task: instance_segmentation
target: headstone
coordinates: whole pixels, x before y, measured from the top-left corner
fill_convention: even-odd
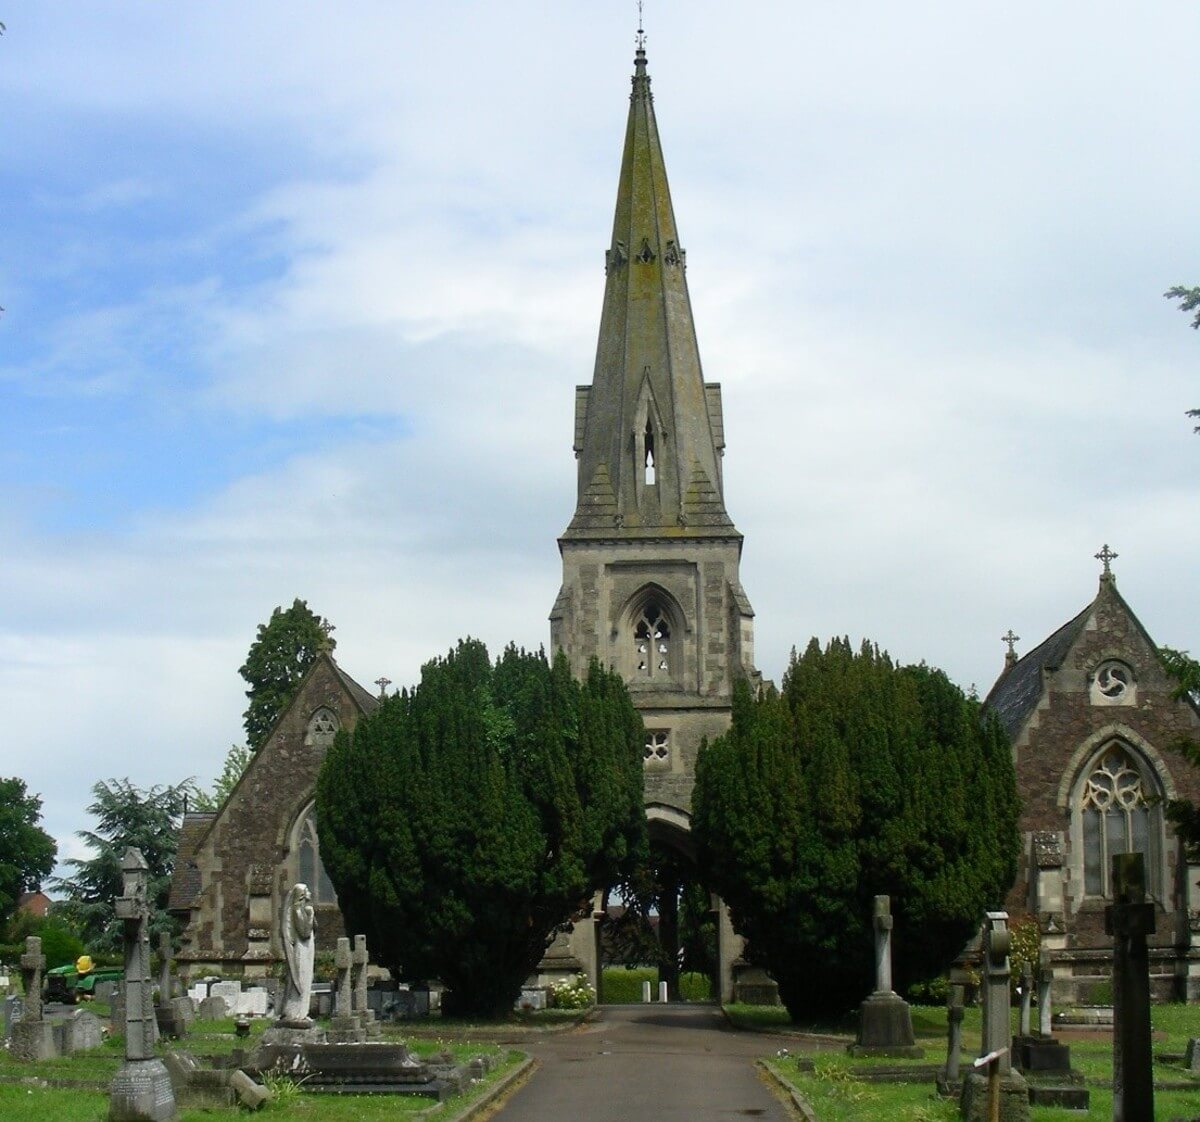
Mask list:
[[[41,949],[41,938],[34,936],[26,937],[25,950],[20,959],[20,967],[25,990],[24,1009],[20,1020],[13,1025],[11,1050],[14,1057],[28,1061],[34,1061],[52,1058],[58,1054],[52,1024],[44,1018],[42,998],[43,975],[46,961]]]
[[[1187,1070],[1193,1074],[1200,1074],[1200,1038],[1188,1038],[1185,1053],[1184,1065]]]
[[[67,1055],[100,1047],[103,1042],[103,1028],[100,1018],[89,1010],[76,1010],[67,1017],[63,1023],[63,1039],[62,1054]]]
[[[211,984],[209,991],[209,997],[221,997],[226,1003],[231,1013],[236,1011],[242,991],[241,983],[236,981],[222,981]]]
[[[1033,980],[1028,965],[1023,965],[1018,981],[1019,1001],[1019,1032],[1022,1037],[1029,1037],[1031,1030],[1031,1019]]]
[[[1006,912],[988,912],[983,925],[981,942],[984,956],[982,1041],[980,1058],[993,1057],[988,1070],[978,1067],[966,1074],[962,1081],[960,1111],[965,1122],[988,1122],[989,1079],[994,1077],[999,1095],[999,1119],[1003,1122],[1029,1122],[1029,1100],[1028,1087],[1023,1077],[1012,1069],[1012,1051],[1010,1005],[1010,963],[1011,935],[1008,929]]]
[[[270,996],[266,988],[254,987],[239,994],[236,1007],[234,1011],[236,1016],[266,1016],[268,1009]]]
[[[4,1029],[4,1039],[11,1039],[13,1027],[24,1015],[24,1000],[21,996],[12,995],[4,998],[3,1005]]]
[[[149,907],[147,893],[148,868],[140,851],[130,846],[122,859],[123,893],[115,902],[116,915],[123,923],[125,1007],[125,1061],[114,1076],[110,1096],[109,1122],[167,1122],[177,1117],[176,1105],[169,1075],[162,1062],[153,1055],[156,1024],[153,1010],[149,939]]]
[[[890,911],[890,897],[878,894],[874,900],[873,924],[875,936],[876,989],[860,1006],[859,1030],[855,1043],[847,1049],[853,1056],[868,1056],[921,1057],[924,1051],[915,1044],[909,1006],[892,988],[891,942],[893,921]]]
[[[158,947],[160,962],[159,987],[159,1003],[165,1006],[172,996],[172,985],[171,968],[173,955],[171,937],[168,931],[160,932]]]
[[[354,1013],[352,980],[353,958],[350,941],[347,937],[338,937],[335,952],[335,966],[337,974],[333,1017],[327,1039],[330,1043],[350,1043],[364,1041],[365,1034],[358,1018]]]
[[[1111,856],[1114,903],[1106,908],[1105,919],[1106,932],[1113,937],[1114,1038],[1113,1043],[1113,1122],[1154,1122],[1152,1069],[1148,937],[1156,928],[1154,904],[1146,901],[1144,856],[1138,852]]]
[[[352,992],[353,996],[353,1009],[368,1039],[378,1038],[381,1033],[373,1011],[369,1006],[367,980],[369,961],[369,955],[365,934],[359,934],[354,937],[352,956],[353,970]]]
[[[1038,1002],[1039,1006],[1039,1032],[1044,1037],[1052,1036],[1052,983],[1053,979],[1052,962],[1049,952],[1042,950],[1039,959]]]
[[[230,1015],[229,1003],[221,996],[209,996],[201,999],[197,1012],[198,1018],[202,1020],[218,1020],[226,1018]]]
[[[160,1036],[169,1039],[178,1039],[188,1034],[188,1020],[184,1013],[184,1008],[173,999],[171,967],[172,963],[172,942],[169,932],[162,932],[159,937],[158,946],[160,965],[158,999],[155,1009],[156,1021]]]
[[[230,1077],[230,1085],[242,1106],[252,1111],[257,1110],[272,1099],[272,1093],[267,1088],[257,1083],[241,1070],[237,1070]]]
[[[962,1040],[962,1027],[964,1016],[964,991],[961,985],[952,984],[948,987],[947,1014],[948,1031],[947,1054],[944,1076],[947,1087],[957,1084],[960,1078],[960,1063]]]

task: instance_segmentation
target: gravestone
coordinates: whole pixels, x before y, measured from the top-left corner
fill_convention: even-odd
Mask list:
[[[358,1018],[363,1029],[366,1039],[377,1039],[382,1035],[374,1012],[369,1006],[367,981],[369,957],[365,934],[359,934],[354,937],[352,956],[353,968],[353,1011]]]
[[[173,957],[171,935],[167,932],[162,932],[159,937],[158,948],[160,964],[158,999],[155,1009],[157,1027],[161,1038],[178,1039],[188,1034],[189,1014],[191,1007],[190,999],[185,997],[177,999],[173,997],[171,966]]]
[[[890,908],[890,896],[876,895],[874,902],[873,924],[875,935],[876,989],[860,1006],[859,1028],[856,1042],[848,1047],[850,1054],[858,1056],[921,1057],[924,1051],[915,1044],[909,1006],[892,988],[891,939],[893,924]]]
[[[1011,935],[1008,929],[1006,912],[988,912],[982,928],[982,945],[984,961],[982,1042],[980,1057],[992,1056],[999,1083],[999,1117],[1002,1122],[1029,1122],[1029,1087],[1020,1073],[1013,1070],[1010,1009],[1010,963]],[[961,1087],[960,1112],[965,1122],[988,1122],[988,1074],[977,1068],[966,1073]]]
[[[261,987],[254,987],[241,992],[238,997],[234,1013],[239,1016],[263,1016],[267,1014],[270,1001],[270,996],[267,990]]]
[[[4,1040],[11,1039],[14,1025],[24,1016],[24,1000],[20,996],[12,995],[4,998],[3,1004],[4,1032]]]
[[[100,1047],[103,1042],[103,1028],[100,1018],[89,1010],[76,1010],[54,1025],[57,1044],[61,1055],[66,1056]]]
[[[231,1013],[236,1012],[242,990],[241,983],[236,981],[221,981],[212,984],[209,989],[209,997],[222,997]]]
[[[335,967],[337,971],[334,1012],[327,1038],[329,1043],[357,1043],[365,1040],[365,1034],[358,1019],[353,1012],[352,981],[353,958],[349,938],[339,936],[335,951]]]
[[[1138,852],[1111,856],[1114,903],[1105,909],[1105,931],[1113,937],[1114,1036],[1113,1041],[1113,1122],[1154,1122],[1152,1068],[1148,936],[1156,931],[1154,904],[1146,901],[1144,856]]]
[[[149,907],[147,895],[148,868],[140,851],[130,846],[122,860],[123,894],[115,902],[115,916],[123,922],[125,1014],[125,1061],[114,1076],[110,1094],[109,1122],[169,1122],[177,1117],[176,1105],[169,1075],[164,1065],[153,1054],[156,1026],[153,1009],[149,938]]]
[[[952,1094],[957,1091],[960,1080],[960,1073],[962,1038],[962,1027],[964,1016],[964,989],[962,985],[951,983],[947,989],[947,1053],[945,1067],[937,1078],[938,1090],[943,1094]]]
[[[1052,984],[1053,978],[1052,961],[1049,951],[1043,950],[1039,957],[1038,1001],[1039,1007],[1039,1031],[1041,1036],[1047,1038],[1052,1036]]]
[[[1031,1020],[1033,983],[1032,976],[1027,964],[1023,964],[1018,983],[1019,1001],[1019,1021],[1018,1032],[1023,1037],[1028,1037],[1031,1032]]]
[[[24,1010],[20,1020],[13,1026],[11,1048],[13,1056],[21,1060],[34,1061],[52,1058],[57,1054],[52,1023],[45,1019],[42,1000],[42,985],[46,961],[41,949],[41,938],[29,935],[25,942],[25,951],[19,960],[25,992]]]
[[[201,1000],[196,1015],[203,1020],[221,1020],[231,1015],[228,1003],[224,998],[217,996],[208,996]]]

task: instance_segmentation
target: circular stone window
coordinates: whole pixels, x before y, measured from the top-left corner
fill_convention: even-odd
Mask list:
[[[1104,704],[1115,705],[1132,703],[1134,699],[1135,684],[1132,671],[1128,665],[1117,660],[1106,660],[1096,670],[1092,684],[1092,699],[1095,704]]]

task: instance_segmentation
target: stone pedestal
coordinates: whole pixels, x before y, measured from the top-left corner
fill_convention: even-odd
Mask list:
[[[326,1032],[313,1021],[291,1021],[279,1020],[265,1030],[261,1039],[262,1045],[285,1046],[295,1046],[312,1043],[324,1043],[327,1038]]]
[[[40,1020],[36,1021],[19,1021],[12,1026],[11,1054],[18,1059],[28,1061],[36,1061],[54,1058],[58,1053],[55,1043],[55,1036],[51,1022]]]
[[[875,994],[867,998],[860,1007],[860,1023],[857,1041],[847,1049],[852,1056],[922,1057],[924,1052],[915,1042],[908,1003],[894,993]]]
[[[169,1074],[163,1063],[157,1059],[127,1060],[118,1070],[111,1084],[109,1122],[168,1122],[176,1118],[176,1104]]]
[[[1000,1122],[1030,1122],[1029,1086],[1021,1075],[1014,1071],[1010,1071],[1000,1077]],[[963,1122],[989,1122],[988,1109],[989,1097],[988,1076],[977,1071],[970,1071],[964,1076],[960,1101],[960,1111]]]
[[[1071,1072],[1069,1046],[1053,1039],[1037,1036],[1020,1036],[1013,1039],[1013,1054],[1014,1064],[1027,1074],[1040,1073],[1065,1075]]]

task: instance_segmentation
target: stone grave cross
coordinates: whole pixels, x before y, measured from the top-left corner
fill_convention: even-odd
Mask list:
[[[984,971],[984,1017],[982,1031],[981,1056],[1003,1050],[998,1069],[1002,1076],[1011,1070],[1011,1028],[1009,996],[1011,935],[1007,923],[1007,912],[987,912],[983,929]]]
[[[368,975],[369,955],[365,934],[359,934],[354,937],[352,959],[354,968],[353,979],[353,1010],[359,1018],[362,1025],[370,1036],[375,1015],[368,1005]]]
[[[363,1036],[358,1017],[354,1016],[352,974],[354,962],[349,937],[338,937],[335,953],[335,966],[337,970],[337,978],[331,1027],[327,1037],[329,1043],[345,1043],[361,1041]]]
[[[113,1122],[165,1122],[176,1117],[175,1099],[168,1071],[153,1051],[156,1024],[152,1000],[149,927],[148,866],[140,850],[130,846],[122,858],[123,893],[115,902],[115,916],[123,921],[125,1004],[125,1061],[114,1076],[111,1090],[109,1119]]]
[[[873,923],[875,934],[876,970],[876,994],[892,993],[892,958],[891,945],[893,921],[890,911],[890,897],[886,895],[875,895]]]
[[[165,1006],[169,1004],[172,995],[171,990],[172,942],[170,934],[165,931],[159,935],[158,946],[160,962],[159,999],[161,1005]]]
[[[1105,931],[1113,937],[1114,1036],[1113,1041],[1113,1122],[1154,1122],[1150,1009],[1148,936],[1156,931],[1154,904],[1146,901],[1144,856],[1139,852],[1112,855],[1111,864],[1114,903],[1105,909]]]
[[[26,948],[20,959],[20,964],[25,993],[25,1009],[23,1020],[27,1022],[41,1021],[43,1016],[42,994],[43,974],[47,963],[42,951],[40,937],[29,935],[26,939]]]
[[[1039,1032],[1042,1036],[1049,1037],[1052,1033],[1052,988],[1053,974],[1052,961],[1049,950],[1041,950],[1039,957],[1039,972],[1038,989],[1039,1011]]]

